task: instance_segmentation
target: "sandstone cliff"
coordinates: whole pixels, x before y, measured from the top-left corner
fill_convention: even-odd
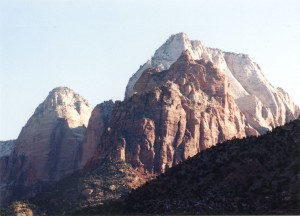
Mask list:
[[[17,140],[9,140],[7,141],[0,141],[0,158],[5,156],[9,156],[13,151],[15,147],[16,141]]]
[[[23,128],[16,142],[16,146],[11,156],[1,161],[0,171],[1,197],[1,205],[15,198],[21,199],[30,197],[34,195],[43,188],[44,185],[50,182],[56,181],[65,174],[72,172],[78,169],[79,157],[80,156],[85,132],[92,109],[90,105],[87,101],[70,89],[65,87],[60,87],[52,90],[44,102],[37,107],[34,113]]]
[[[88,173],[99,161],[104,163],[109,157],[113,161],[122,161],[131,164],[137,173],[143,172],[147,177],[149,173],[162,173],[182,161],[215,144],[235,137],[240,138],[246,136],[262,134],[274,127],[296,118],[299,114],[299,107],[295,105],[286,92],[279,88],[274,88],[266,79],[262,73],[260,67],[246,55],[229,53],[216,49],[207,48],[199,41],[190,41],[185,34],[178,34],[170,37],[168,41],[157,50],[151,60],[144,64],[130,80],[127,86],[125,100],[114,103],[110,101],[97,105],[91,115],[91,107],[88,102],[68,88],[57,88],[53,90],[42,104],[38,107],[21,132],[13,148],[9,148],[0,160],[0,204],[13,200],[31,197],[50,183],[58,180],[64,175],[82,168]],[[96,197],[92,204],[108,199],[107,197],[98,198],[98,191],[91,194]],[[83,184],[89,176],[83,171],[82,180]],[[83,202],[87,206],[90,200],[88,195]],[[68,194],[73,194],[73,188],[68,188]],[[102,173],[98,173],[101,177],[105,178]],[[74,203],[67,208],[72,209]],[[96,180],[92,179],[92,186]]]
[[[112,110],[114,104],[112,100],[110,100],[97,105],[93,110],[90,118],[86,133],[84,142],[82,146],[82,152],[80,156],[80,166],[82,169],[84,165],[91,159],[100,143],[101,137],[103,133],[108,126],[107,125],[110,119]]]
[[[218,49],[209,48],[205,46],[198,40],[190,40],[185,33],[179,33],[170,37],[155,53],[153,57],[149,60],[131,77],[126,88],[125,98],[129,98],[138,89],[134,89],[135,84],[140,78],[146,69],[153,67],[157,67],[159,72],[169,68],[172,63],[174,63],[184,50],[189,50],[193,59],[204,59],[213,62],[228,79],[231,85],[232,94],[236,101],[240,109],[246,117],[246,123],[249,124],[252,134],[258,132],[262,134],[276,126],[283,124],[298,117],[300,113],[300,109],[294,103],[286,92],[280,88],[276,88],[267,80],[259,66],[250,59],[248,55],[225,52]],[[246,105],[251,103],[251,107]]]
[[[300,215],[300,180],[299,176],[300,158],[300,120],[296,120],[258,137],[250,137],[243,139],[236,139],[224,142],[204,151],[176,166],[126,196],[118,202],[83,211],[82,214],[103,214],[126,215],[143,214],[176,215],[186,214],[197,215]]]
[[[202,60],[196,61],[193,59],[189,51],[185,51],[181,56],[169,69],[162,72],[158,72],[157,68],[151,68],[145,71],[140,78],[135,84],[134,89],[137,93],[121,102],[116,102],[108,127],[104,132],[99,147],[97,151],[98,157],[105,157],[108,153],[115,159],[120,159],[130,163],[135,167],[140,168],[147,171],[162,172],[171,167],[205,149],[225,140],[235,137],[244,137],[246,128],[244,116],[240,111],[229,91],[229,84],[225,76],[211,62]]]

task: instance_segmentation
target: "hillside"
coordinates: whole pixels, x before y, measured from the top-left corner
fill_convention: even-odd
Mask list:
[[[46,191],[37,195],[36,197],[30,200],[30,204],[36,206],[43,212],[48,215],[69,214],[86,207],[92,207],[101,204],[105,201],[110,200],[115,200],[123,194],[127,194],[133,189],[145,183],[146,179],[152,178],[151,176],[142,174],[133,169],[130,165],[120,161],[113,161],[108,159],[102,162],[93,163],[93,167],[90,167],[65,177]]]
[[[68,87],[59,87],[52,90],[43,102],[39,105],[22,130],[15,142],[0,142],[0,207],[11,205],[11,209],[19,209],[29,205],[17,201],[31,199],[28,204],[34,204],[48,214],[70,213],[85,208],[91,208],[119,198],[155,176],[167,172],[158,179],[127,197],[129,205],[125,210],[139,213],[141,208],[146,212],[184,213],[252,212],[267,212],[275,206],[279,207],[290,200],[298,200],[296,186],[298,175],[298,160],[294,154],[298,152],[298,137],[292,131],[299,131],[295,122],[261,138],[256,137],[299,117],[300,109],[283,89],[275,88],[266,78],[260,68],[248,55],[226,52],[205,46],[199,41],[189,40],[185,32],[173,35],[160,47],[156,50],[153,57],[130,78],[123,101],[106,101],[97,105],[93,110],[88,101]],[[138,200],[137,205],[130,205],[135,199],[135,193]],[[161,209],[157,202],[163,202]],[[188,206],[199,206],[192,209]],[[261,193],[268,194],[257,197]],[[285,189],[280,185],[287,185]]]
[[[300,214],[300,120],[296,120],[259,137],[252,137],[241,139],[235,139],[219,144],[199,153],[195,156],[168,170],[154,180],[147,183],[119,201],[114,203],[108,203],[102,207],[85,209],[81,214],[121,213],[130,214],[140,213],[147,214]]]

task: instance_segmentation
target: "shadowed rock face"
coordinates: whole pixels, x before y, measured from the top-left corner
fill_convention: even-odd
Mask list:
[[[245,127],[244,117],[237,107],[233,98],[228,92],[229,84],[227,80],[210,61],[194,61],[187,50],[181,56],[168,70],[157,73],[156,69],[152,68],[145,71],[137,82],[134,87],[135,91],[140,93],[134,95],[123,102],[117,102],[114,107],[108,127],[103,135],[97,152],[96,157],[105,157],[108,153],[114,158],[123,160],[133,165],[134,167],[141,168],[147,171],[162,172],[178,163],[215,144],[234,137],[241,137],[245,136]]]
[[[100,143],[101,137],[107,126],[110,119],[113,107],[114,104],[112,100],[110,100],[97,105],[93,110],[90,118],[85,137],[85,140],[82,147],[82,152],[80,160],[80,166],[81,168],[91,159]]]
[[[296,120],[283,126],[275,128],[273,131],[258,137],[251,137],[226,141],[204,151],[172,168],[152,181],[147,183],[121,199],[117,202],[95,208],[83,210],[81,214],[110,214],[121,215],[150,214],[175,215],[179,214],[204,215],[300,215],[300,169],[300,120]]]
[[[88,102],[70,89],[64,87],[60,87],[51,91],[45,101],[39,105],[32,116],[22,130],[16,142],[15,148],[12,154],[8,157],[1,159],[0,173],[1,193],[1,205],[16,198],[21,199],[30,197],[34,195],[44,187],[47,183],[56,181],[65,174],[72,172],[78,169],[79,158],[89,117],[92,109]]]
[[[0,158],[2,157],[9,156],[12,152],[15,147],[16,141],[17,140],[8,140],[6,141],[0,141]]]

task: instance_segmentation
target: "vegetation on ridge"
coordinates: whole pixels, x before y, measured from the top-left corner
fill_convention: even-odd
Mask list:
[[[1,211],[1,215],[14,215],[19,212],[29,215],[42,212],[47,215],[72,214],[76,211],[78,215],[95,214],[138,214],[142,213],[151,214],[300,214],[300,120],[296,120],[259,137],[251,137],[240,139],[235,139],[218,144],[206,150],[170,169],[155,179],[146,183],[147,175],[143,175],[124,162],[107,160],[95,165],[90,169],[67,176],[47,191],[28,202],[16,202]],[[131,189],[139,186],[145,184],[130,193]]]
[[[97,205],[101,205],[105,200],[115,200],[123,194],[129,193],[132,189],[137,187],[144,183],[148,177],[138,172],[125,162],[119,161],[114,161],[106,159],[96,166],[94,165],[96,168],[86,171],[79,172],[66,176],[47,191],[40,194],[29,202],[32,203],[39,207],[46,215],[66,214],[70,214],[77,210],[88,207],[92,207]]]
[[[86,214],[100,214],[104,213],[123,214],[143,213],[158,214],[300,214],[300,120],[296,120],[261,136],[230,140],[212,147],[183,162],[179,165],[172,168],[152,181],[147,183],[121,199],[117,202],[110,203],[94,208],[88,208],[80,212]]]

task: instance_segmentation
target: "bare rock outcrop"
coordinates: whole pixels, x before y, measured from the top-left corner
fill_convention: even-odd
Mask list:
[[[262,133],[268,132],[267,131],[271,128],[269,127],[274,128],[275,126],[274,118],[272,113],[269,107],[265,106],[255,95],[247,95],[247,96],[237,99],[236,102],[240,109],[244,114],[246,118],[250,125],[252,125],[256,130],[261,132]]]
[[[107,127],[108,123],[110,119],[113,107],[114,104],[112,100],[110,100],[97,105],[93,110],[90,118],[89,121],[86,133],[84,142],[82,146],[82,153],[80,157],[80,167],[82,168],[92,157],[97,148],[97,147],[100,143],[101,137],[104,131]]]
[[[176,215],[188,214],[195,215],[277,215],[281,214],[300,215],[300,192],[299,187],[300,183],[299,172],[300,162],[299,158],[300,152],[300,120],[295,120],[283,126],[279,127],[270,132],[258,137],[250,137],[243,139],[234,139],[218,144],[208,150],[201,152],[192,158],[172,168],[152,181],[144,185],[117,202],[81,212],[87,214],[113,214],[117,215],[121,213],[125,215],[143,214]]]
[[[152,171],[160,173],[186,159],[205,149],[225,140],[235,137],[245,137],[245,118],[235,103],[234,98],[230,95],[229,90],[230,85],[225,77],[216,67],[212,62],[201,60],[195,61],[192,57],[189,51],[185,51],[177,61],[171,65],[170,69],[158,73],[157,68],[151,68],[146,70],[135,84],[134,89],[137,93],[122,102],[116,102],[107,130],[103,134],[99,147],[97,151],[98,157],[105,157],[107,154],[116,159],[120,159],[130,163],[135,167],[152,172]]]
[[[267,79],[264,75],[259,65],[252,61],[248,55],[228,52],[213,48],[206,47],[198,40],[189,40],[188,36],[184,33],[179,33],[172,36],[160,47],[156,51],[153,57],[144,64],[130,79],[126,88],[125,99],[136,93],[135,85],[141,77],[146,69],[153,67],[157,68],[158,72],[168,69],[178,58],[183,50],[188,50],[193,58],[197,60],[202,59],[208,60],[214,63],[227,78],[231,85],[231,93],[236,101],[240,109],[246,117],[247,130],[249,134],[262,134],[276,126],[282,125],[297,118],[300,113],[299,107],[292,101],[290,97],[283,89],[274,87]],[[265,113],[262,114],[256,110],[261,109],[262,106]],[[247,104],[256,105],[248,109]]]
[[[0,158],[5,156],[9,156],[13,151],[15,147],[16,141],[17,140],[8,140],[6,141],[0,141]]]
[[[91,106],[87,101],[70,89],[65,87],[60,87],[52,90],[44,102],[37,107],[34,113],[23,128],[16,142],[16,146],[10,157],[1,161],[0,171],[1,197],[0,195],[2,205],[16,198],[21,199],[30,197],[34,195],[43,188],[45,184],[58,180],[64,175],[73,172],[78,169],[79,157],[88,121],[92,110]]]

